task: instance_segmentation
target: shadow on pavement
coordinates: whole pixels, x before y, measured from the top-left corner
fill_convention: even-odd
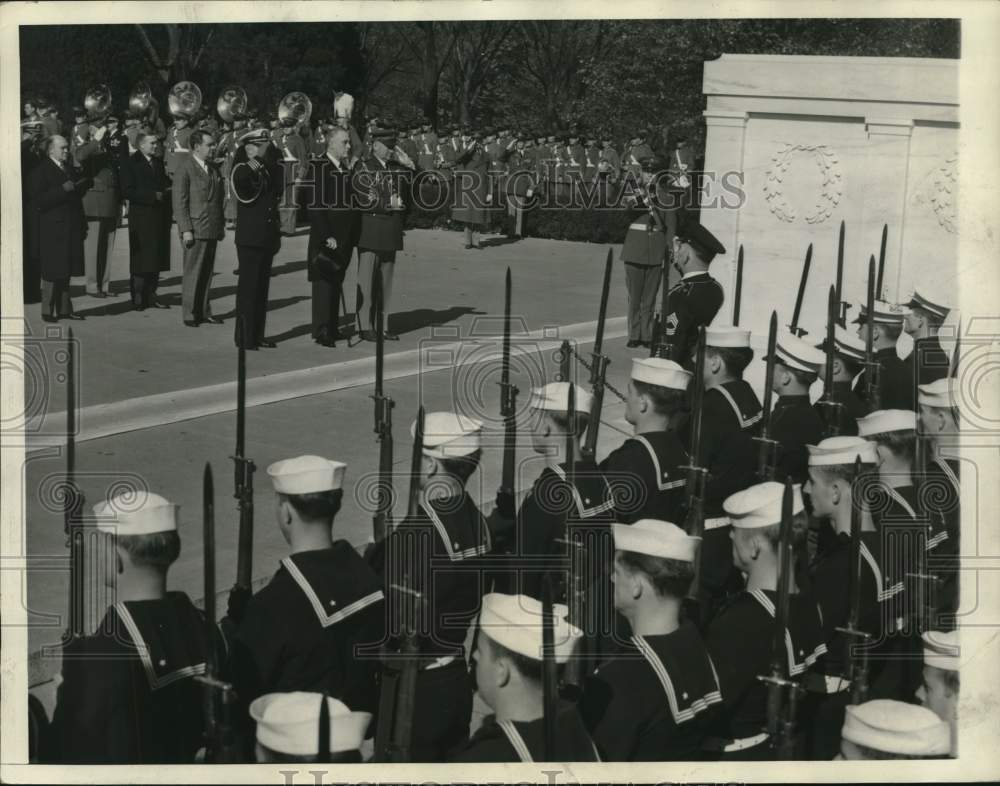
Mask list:
[[[398,334],[413,332],[429,326],[439,326],[455,320],[468,314],[475,314],[479,315],[487,313],[468,306],[453,306],[443,310],[419,309],[390,315],[388,319],[389,330]]]

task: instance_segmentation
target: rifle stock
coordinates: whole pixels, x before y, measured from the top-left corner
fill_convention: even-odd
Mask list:
[[[496,497],[496,506],[501,516],[509,520],[515,516],[515,492],[514,488],[517,426],[516,419],[516,399],[519,389],[510,382],[510,346],[512,286],[510,269],[508,266],[505,281],[504,335],[502,357],[500,414],[504,422],[504,445],[501,484]],[[566,342],[566,354],[568,358],[568,341]]]
[[[392,412],[394,405],[392,398],[384,394],[384,317],[381,275],[374,276],[373,296],[376,313],[376,364],[375,389],[372,397],[374,402],[375,431],[379,445],[379,458],[378,483],[376,509],[373,516],[373,539],[377,544],[385,538],[387,526],[391,525],[391,512],[393,495],[392,476],[393,455]]]
[[[235,454],[231,457],[234,462],[234,496],[237,502],[239,518],[236,586],[245,591],[250,591],[252,577],[254,508],[253,495],[253,477],[256,467],[255,463],[245,455],[246,368],[246,354],[241,340],[238,347],[237,390],[237,412],[236,443]],[[238,314],[236,330],[238,336],[243,336],[243,316]]]
[[[708,469],[703,466],[701,449],[702,417],[704,398],[704,370],[706,346],[705,326],[699,326],[696,348],[696,360],[691,395],[691,420],[689,454],[690,462],[685,468],[687,472],[687,511],[684,524],[685,531],[692,537],[702,538],[704,534],[704,503]],[[694,564],[694,575],[686,598],[689,615],[700,627],[705,621],[705,609],[701,607],[701,589],[700,582],[702,550],[700,544]]]
[[[556,722],[556,712],[558,697],[558,675],[554,644],[554,622],[551,577],[547,574],[543,577],[542,594],[543,636],[542,648],[544,725],[543,732],[543,742],[544,760],[548,762],[555,761]]]

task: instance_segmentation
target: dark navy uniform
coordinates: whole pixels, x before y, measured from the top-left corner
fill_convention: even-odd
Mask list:
[[[454,762],[480,763],[501,762],[545,762],[544,747],[544,718],[531,721],[496,721],[495,716],[491,715],[484,720],[483,724],[468,741],[450,760]],[[561,703],[558,708],[556,726],[554,761],[591,762],[601,761],[594,745],[575,706],[568,703]]]
[[[722,699],[718,677],[701,637],[694,625],[685,622],[674,632],[663,635],[631,636],[631,645],[613,658],[601,664],[593,676],[588,679],[581,702],[581,711],[604,761],[690,761],[700,758],[700,747],[708,724],[721,705]]]
[[[916,377],[916,384],[923,385],[950,376],[951,356],[943,349],[938,336],[915,339],[913,351],[903,363],[910,373],[909,381],[912,388],[914,384],[914,373]]]
[[[940,612],[951,614],[957,611],[959,601],[958,590],[958,556],[960,552],[960,469],[957,461],[936,456],[928,464],[924,485],[919,495],[923,504],[924,514],[930,522],[932,531],[938,537],[943,530],[947,535],[933,551],[927,567],[941,578],[940,593],[935,605]]]
[[[270,582],[250,600],[239,626],[235,648],[238,689],[242,700],[248,702],[265,693],[301,691],[324,692],[359,711],[374,711],[377,703],[375,690],[376,660],[355,657],[355,646],[379,643],[382,638],[384,613],[382,581],[347,541],[339,540],[331,548],[295,553],[281,560],[281,566]]]
[[[711,622],[706,632],[706,645],[716,669],[722,691],[723,710],[704,746],[706,751],[731,760],[768,758],[770,754],[765,728],[767,719],[767,687],[757,676],[769,674],[777,592],[752,589],[735,595]],[[790,596],[786,643],[790,640],[787,669],[791,679],[800,678],[827,650],[817,603],[809,593],[800,593]]]
[[[690,356],[697,340],[697,330],[699,326],[710,324],[722,305],[724,297],[721,285],[706,272],[688,273],[668,292],[667,314],[664,326],[668,340],[674,349],[671,359],[684,365],[690,363]]]
[[[832,400],[843,405],[839,410],[839,415],[837,427],[837,436],[857,436],[858,432],[857,420],[869,414],[870,409],[857,393],[851,389],[851,384],[847,381],[833,382]],[[824,411],[818,402],[813,406],[824,423],[824,429],[828,431]]]
[[[879,387],[880,391],[879,409],[904,409],[915,410],[915,391],[912,372],[908,364],[900,359],[894,347],[879,349],[874,355],[880,367]],[[853,389],[854,393],[871,408],[870,404],[865,399],[865,386],[866,372],[862,371],[856,380]]]
[[[170,764],[193,763],[195,753],[203,744],[202,688],[192,677],[204,674],[206,653],[204,616],[183,592],[169,592],[163,599],[119,602],[108,610],[96,634],[77,640],[64,655],[62,678],[50,733],[53,761],[77,764]],[[221,660],[224,656],[221,632],[217,643]]]
[[[686,474],[682,468],[690,459],[678,434],[673,430],[648,432],[631,437],[605,458],[599,467],[610,483],[615,499],[616,522],[630,523],[647,518],[677,522],[682,515],[685,502]]]
[[[775,403],[770,422],[770,436],[779,443],[778,453],[775,470],[775,480],[783,483],[786,477],[791,477],[795,483],[803,484],[808,476],[808,453],[806,444],[818,445],[825,435],[825,425],[817,412],[810,403],[809,395],[796,395],[792,396],[780,396]]]

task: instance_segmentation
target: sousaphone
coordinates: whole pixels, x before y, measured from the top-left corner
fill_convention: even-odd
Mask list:
[[[191,120],[197,115],[202,103],[202,94],[200,88],[194,83],[190,81],[180,81],[172,87],[168,96],[168,108],[171,116],[181,116]]]
[[[217,112],[222,120],[227,123],[232,123],[238,117],[245,117],[247,112],[248,100],[246,92],[242,88],[235,86],[229,86],[223,90],[217,102]]]
[[[132,90],[129,98],[128,107],[128,111],[131,116],[135,118],[142,118],[146,116],[151,102],[151,90],[148,84],[144,81],[138,83]]]
[[[84,106],[87,113],[88,119],[92,121],[103,117],[107,115],[110,109],[112,101],[111,91],[106,84],[99,84],[87,91],[84,101]]]
[[[312,102],[306,94],[298,91],[293,91],[284,96],[279,103],[278,110],[279,123],[284,126],[297,126],[309,123],[312,111]]]

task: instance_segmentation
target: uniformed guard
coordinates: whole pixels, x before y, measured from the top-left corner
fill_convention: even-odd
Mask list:
[[[616,521],[631,523],[641,519],[682,520],[685,501],[686,477],[684,468],[690,457],[676,429],[679,417],[687,405],[687,390],[692,374],[672,361],[659,358],[633,358],[625,408],[625,420],[633,426],[634,435],[606,457],[599,467],[610,482],[615,499]]]
[[[256,724],[256,745],[255,758],[258,763],[303,763],[318,762],[321,702],[327,701],[329,717],[329,761],[320,763],[360,763],[362,759],[360,749],[369,729],[372,713],[364,711],[353,711],[343,702],[320,693],[297,691],[284,693],[270,693],[256,699],[249,707],[250,716]]]
[[[185,156],[190,154],[190,136],[193,130],[190,126],[190,118],[186,115],[176,112],[173,116],[174,120],[167,132],[164,148],[164,167],[168,177],[172,178],[177,166],[178,156]]]
[[[832,400],[844,406],[837,409],[840,413],[840,421],[837,425],[837,434],[847,436],[857,436],[857,419],[865,416],[870,410],[863,400],[851,387],[852,381],[862,371],[865,355],[865,343],[840,325],[836,325],[834,337]],[[819,369],[819,378],[824,381],[826,366],[824,362]],[[814,406],[822,418],[824,414],[824,410],[817,402]],[[817,347],[825,353],[827,348],[825,340]]]
[[[377,660],[355,657],[354,647],[382,640],[384,597],[379,577],[346,540],[334,540],[332,529],[343,498],[344,463],[308,455],[272,463],[267,470],[276,494],[276,523],[291,551],[268,584],[249,600],[245,610],[234,610],[237,631],[233,665],[237,692],[246,703],[265,693],[319,689],[361,711],[375,710]]]
[[[745,589],[733,597],[709,624],[706,634],[706,643],[719,678],[723,701],[722,714],[703,747],[707,752],[725,760],[764,760],[771,755],[766,728],[767,716],[767,688],[757,677],[768,672],[777,597],[778,561],[783,483],[768,482],[753,486],[727,498],[723,508],[732,521],[733,563],[747,576]],[[820,614],[813,595],[800,589],[796,592],[793,574],[787,625],[788,673],[791,679],[799,679],[826,651]],[[804,540],[804,505],[799,487],[795,485],[793,493],[793,550]]]
[[[910,301],[905,305],[903,313],[903,329],[914,341],[913,351],[908,358],[908,365],[918,384],[927,384],[950,375],[951,359],[940,343],[939,332],[950,311],[949,307],[935,302],[915,291]]]
[[[596,182],[598,171],[598,165],[601,159],[600,154],[601,152],[595,134],[590,134],[585,138],[584,151],[584,162],[582,174],[583,181],[588,184]]]
[[[884,301],[875,300],[874,308],[872,344],[879,370],[880,409],[915,409],[913,377],[908,365],[898,357],[897,343],[903,328],[903,312],[898,306]],[[853,322],[858,325],[857,334],[862,342],[866,341],[868,330],[867,305],[861,304],[859,316]],[[863,370],[856,380],[853,389],[856,394],[864,400],[866,380],[866,374]]]
[[[693,562],[698,551],[698,539],[686,535],[678,526],[665,521],[643,519],[631,525],[614,523],[614,601],[617,610],[627,618],[632,632],[628,646],[600,665],[585,686],[580,708],[604,761],[689,761],[698,759],[706,727],[722,701],[719,682],[701,635],[690,621],[680,622],[680,610],[694,576]]]
[[[103,117],[94,119],[94,126],[87,126],[86,132],[81,128],[75,153],[76,160],[82,168],[85,176],[92,179],[92,185],[83,195],[83,205],[88,224],[88,232],[85,241],[85,252],[86,290],[89,295],[99,298],[108,297],[110,285],[109,255],[113,252],[121,205],[120,201],[117,163],[119,159],[116,151],[112,149],[108,123]]]
[[[923,439],[929,442],[930,454],[924,470],[926,474],[924,481],[935,491],[925,496],[930,514],[941,518],[948,535],[946,552],[955,555],[959,553],[961,513],[960,465],[957,459],[946,457],[946,451],[956,449],[958,436],[961,430],[957,381],[954,377],[945,377],[918,387],[918,423]],[[957,570],[955,580],[953,603],[957,604]]]
[[[300,132],[302,125],[301,120],[292,114],[281,119],[280,136],[273,142],[280,154],[284,183],[284,192],[279,208],[282,235],[295,235],[299,203],[298,196],[298,187],[306,175],[309,165],[308,145]]]
[[[669,291],[666,316],[661,315],[666,340],[672,347],[672,359],[682,363],[689,362],[697,337],[698,327],[710,325],[724,301],[723,289],[708,273],[709,265],[717,254],[724,254],[727,250],[708,230],[695,220],[689,218],[679,221],[673,240],[672,266],[681,278]]]
[[[191,764],[203,741],[202,688],[191,678],[205,672],[206,645],[204,617],[184,592],[166,590],[168,568],[179,558],[178,507],[158,494],[144,492],[137,503],[132,494],[123,494],[93,506],[97,529],[106,542],[105,584],[117,600],[108,610],[95,634],[81,638],[64,650],[63,669],[51,731],[52,761],[77,764]],[[210,644],[223,653],[220,639]]]
[[[790,476],[796,484],[804,482],[807,476],[807,444],[818,444],[824,437],[825,427],[818,413],[810,404],[809,390],[825,360],[823,353],[810,344],[790,333],[781,331],[777,336],[772,390],[778,395],[771,418],[771,437],[780,443],[775,471],[775,479],[781,481]]]
[[[960,688],[960,669],[962,661],[961,638],[959,630],[951,631],[929,631],[922,634],[923,648],[923,667],[922,683],[916,695],[921,704],[932,711],[943,721],[949,724],[951,735],[951,756],[956,758],[958,753],[957,744],[957,712]]]
[[[602,135],[602,146],[600,151],[597,169],[597,177],[599,181],[603,180],[612,183],[618,180],[621,163],[620,156],[614,147],[613,140],[610,134],[606,133]]]
[[[548,759],[545,753],[542,646],[543,642],[542,603],[528,596],[491,593],[484,596],[478,623],[478,635],[471,656],[475,669],[477,690],[481,698],[493,711],[469,740],[450,760],[457,762],[542,762],[547,760],[593,762],[601,760],[575,705],[565,702],[557,703],[552,758]],[[553,608],[555,618],[553,627],[554,659],[559,666],[566,663],[582,633],[566,621],[566,606],[557,603]]]
[[[623,156],[624,161],[623,165],[633,177],[638,178],[642,170],[642,159],[652,157],[654,154],[651,147],[645,142],[648,135],[648,130],[644,128],[637,131],[630,143]]]
[[[437,166],[437,157],[438,137],[429,123],[422,124],[422,132],[417,139],[417,154],[416,159],[419,170],[423,171],[435,169]]]
[[[948,725],[926,708],[905,702],[887,699],[874,699],[863,704],[848,706],[841,734],[842,738],[839,760],[931,759],[946,757],[950,750],[950,734]]]

